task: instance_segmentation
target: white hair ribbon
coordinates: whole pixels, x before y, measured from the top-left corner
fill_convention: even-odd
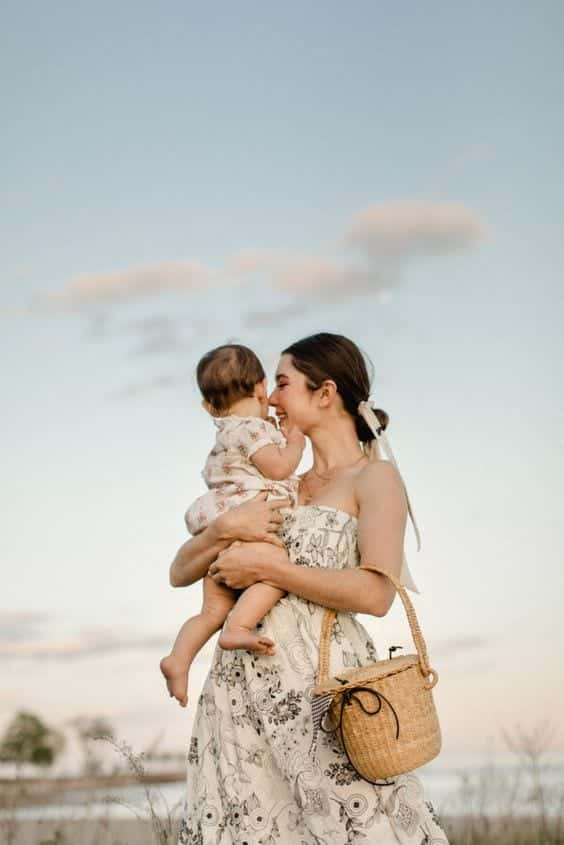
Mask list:
[[[359,402],[358,412],[375,436],[377,446],[381,446],[384,453],[397,470],[403,485],[407,503],[408,511],[414,530],[417,542],[417,551],[421,549],[421,537],[410,502],[406,486],[392,451],[391,447],[379,420],[373,409],[373,400],[370,396],[368,400]],[[420,593],[412,577],[404,552],[400,576],[400,583],[414,592]],[[370,458],[377,457],[377,450],[371,449]]]

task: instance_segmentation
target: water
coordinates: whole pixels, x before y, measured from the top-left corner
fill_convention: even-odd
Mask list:
[[[431,801],[439,815],[451,816],[474,813],[483,813],[492,817],[499,815],[534,815],[538,810],[538,803],[534,799],[534,784],[525,768],[517,764],[514,755],[498,755],[488,762],[482,756],[478,762],[475,755],[443,755],[417,771],[425,790],[425,799]],[[153,805],[159,815],[164,815],[184,800],[185,786],[183,782],[146,786],[133,785],[113,789],[107,788],[85,792],[78,790],[62,795],[57,804],[20,808],[14,813],[18,819],[76,819],[108,817],[113,818],[128,818],[133,816],[131,807],[146,815],[148,804],[145,790],[150,789]],[[564,795],[564,754],[546,755],[542,770],[542,785],[546,796]],[[548,803],[547,810],[550,815],[560,811],[554,798]],[[120,803],[109,801],[110,795]],[[510,795],[514,793],[514,801],[510,803]]]

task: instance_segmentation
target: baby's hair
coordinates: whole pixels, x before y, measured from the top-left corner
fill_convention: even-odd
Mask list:
[[[206,353],[199,361],[196,372],[198,385],[203,398],[218,412],[225,412],[238,400],[252,396],[255,386],[265,378],[265,373],[260,361],[254,352],[247,347],[237,344],[227,344],[215,348]]]

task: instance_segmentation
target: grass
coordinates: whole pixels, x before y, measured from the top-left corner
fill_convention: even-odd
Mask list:
[[[126,807],[140,820],[150,823],[155,845],[171,845],[177,839],[177,816],[182,802],[178,802],[171,809],[160,791],[147,782],[143,753],[136,753],[126,742],[118,742],[111,736],[102,736],[95,739],[109,743],[125,762],[137,781],[142,787],[145,799],[145,808],[141,810],[130,804],[114,796],[110,796],[106,799],[108,803],[116,803]],[[158,801],[165,810],[164,818],[158,811]]]
[[[529,732],[517,727],[513,734],[503,733],[507,747],[517,759],[518,765],[508,772],[498,766],[485,763],[474,778],[465,772],[459,772],[459,785],[441,822],[448,836],[450,845],[564,845],[564,784],[549,785],[547,776],[550,766],[548,751],[554,747],[554,732],[545,721]],[[127,808],[132,814],[131,822],[104,817],[84,820],[41,822],[21,822],[13,809],[1,804],[8,811],[0,821],[0,832],[4,845],[138,845],[177,845],[180,802],[170,808],[159,790],[148,782],[143,753],[135,753],[127,743],[117,741],[110,736],[96,738],[109,744],[125,763],[143,791],[143,806],[136,806],[111,795],[106,798],[108,805],[118,804]]]
[[[516,758],[517,765],[508,773],[498,766],[486,763],[474,778],[463,772],[459,773],[459,787],[452,804],[452,812],[445,824],[451,845],[564,845],[564,782],[552,787],[549,783],[550,764],[547,759],[550,748],[554,748],[555,732],[549,722],[544,721],[528,732],[518,726],[513,733],[502,732],[506,745]]]

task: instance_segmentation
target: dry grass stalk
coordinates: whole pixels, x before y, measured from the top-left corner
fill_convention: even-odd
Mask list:
[[[101,736],[94,739],[107,742],[123,759],[141,787],[145,797],[146,807],[140,811],[132,804],[114,796],[108,796],[107,803],[114,803],[125,807],[140,820],[149,821],[151,825],[154,840],[157,845],[172,845],[176,842],[177,834],[176,815],[182,802],[178,802],[170,808],[161,791],[151,786],[147,781],[147,773],[145,769],[143,752],[137,753],[125,742],[119,742],[111,736]],[[165,809],[165,817],[160,816],[157,808],[157,798]]]
[[[455,817],[448,824],[450,845],[564,845],[564,783],[552,787],[549,782],[550,764],[546,759],[548,752],[555,747],[556,731],[546,719],[528,732],[518,725],[512,734],[502,729],[502,735],[508,748],[517,758],[518,766],[508,774],[492,764],[485,764],[473,780],[467,773],[459,773],[460,785],[450,815]]]

